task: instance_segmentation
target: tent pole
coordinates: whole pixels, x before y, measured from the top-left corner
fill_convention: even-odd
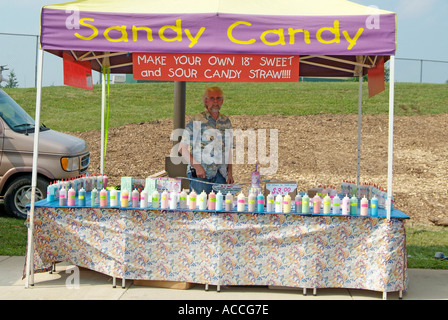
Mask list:
[[[359,189],[360,181],[360,171],[361,151],[361,137],[362,117],[362,108],[363,88],[363,77],[362,70],[359,74],[359,90],[358,113],[358,142],[357,163],[357,186]]]
[[[105,102],[106,82],[106,74],[104,69],[103,67],[102,78],[102,92],[101,113],[101,152],[100,173],[104,175],[104,150],[105,130]]]
[[[41,101],[42,83],[43,52],[43,50],[39,48],[38,55],[37,87],[36,94],[35,128],[33,152],[32,173],[31,188],[32,186],[31,201],[29,215],[29,222],[27,243],[26,272],[25,288],[27,288],[34,285],[34,220],[35,198],[37,179],[37,170],[39,146],[40,120]]]
[[[394,123],[394,100],[395,78],[395,56],[390,56],[390,76],[389,83],[390,87],[389,92],[389,128],[388,151],[388,176],[386,208],[387,208],[387,220],[390,221],[391,217],[391,213],[392,205],[391,207],[392,195],[392,186],[393,164],[393,145]]]

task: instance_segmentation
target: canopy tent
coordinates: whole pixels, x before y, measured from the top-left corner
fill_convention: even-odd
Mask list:
[[[395,13],[364,6],[344,0],[316,0],[312,1],[298,0],[168,0],[79,0],[73,2],[44,6],[41,15],[40,49],[38,62],[38,87],[36,101],[36,123],[40,122],[43,50],[59,56],[69,54],[77,61],[90,61],[92,69],[101,72],[107,68],[112,73],[133,73],[133,53],[179,53],[300,55],[300,76],[339,77],[359,77],[358,182],[359,178],[361,106],[362,102],[362,77],[382,59],[390,61],[389,142],[388,173],[388,219],[390,219],[390,202],[392,194],[393,117],[394,113],[394,56],[396,48],[396,17]],[[33,245],[33,222],[37,167],[39,128],[35,127],[31,206],[29,218],[26,287],[30,284]],[[185,107],[178,81],[174,91],[177,92],[175,117],[185,117]],[[104,146],[104,109],[105,81],[103,71],[102,135],[102,146]]]

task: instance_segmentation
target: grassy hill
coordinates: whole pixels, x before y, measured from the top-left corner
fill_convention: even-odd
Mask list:
[[[297,114],[302,115],[326,113],[331,114],[343,114],[358,113],[358,82],[311,82],[289,83],[229,83],[213,84],[198,82],[187,83],[186,114],[193,114],[203,110],[201,98],[206,85],[218,85],[222,87],[226,96],[222,112],[228,115],[256,115],[269,114],[292,115]],[[101,85],[95,85],[93,91],[64,86],[58,87],[43,87],[42,95],[41,121],[52,129],[66,131],[81,131],[101,129]],[[173,114],[173,100],[174,86],[172,82],[154,82],[150,83],[126,84],[114,84],[110,86],[110,126],[114,127],[132,123],[170,118]],[[395,91],[395,115],[435,114],[448,112],[448,84],[423,84],[397,83]],[[388,113],[389,92],[386,84],[386,91],[369,99],[367,82],[363,89],[363,114],[381,114]],[[32,88],[23,89],[4,89],[7,93],[19,103],[34,118],[35,109],[36,89]]]

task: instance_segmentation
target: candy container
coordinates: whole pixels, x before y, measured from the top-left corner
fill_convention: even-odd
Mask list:
[[[264,211],[264,195],[260,192],[257,197],[257,212],[259,213],[263,213]]]
[[[357,212],[358,200],[354,194],[350,200],[350,215],[357,215]]]
[[[134,189],[131,194],[132,207],[138,207],[139,205],[138,206],[139,200],[139,193],[137,189]]]
[[[120,193],[121,203],[121,207],[128,207],[129,205],[129,194],[128,190],[122,190]]]
[[[321,201],[320,195],[316,194],[313,199],[313,213],[318,214],[320,213]]]
[[[333,199],[332,213],[336,215],[339,215],[341,210],[340,198],[336,195],[335,195]]]
[[[307,214],[308,214],[310,210],[309,203],[309,197],[307,193],[306,192],[302,199],[302,213]]]
[[[282,206],[283,198],[281,194],[278,194],[275,198],[275,213],[281,213],[282,211]]]
[[[205,191],[204,190],[200,193],[198,197],[198,204],[199,210],[206,210],[207,208],[207,195]]]
[[[146,190],[142,190],[142,192],[140,194],[140,208],[146,208],[148,205],[148,192]]]
[[[76,193],[74,189],[72,188],[71,187],[68,191],[67,196],[67,205],[70,206],[75,206],[75,201]]]
[[[295,212],[298,213],[302,213],[302,197],[298,192],[295,198]]]
[[[169,195],[167,191],[165,189],[162,193],[161,198],[161,209],[168,209],[169,205]]]
[[[187,193],[183,190],[182,190],[179,196],[179,208],[182,209],[186,209],[187,207]]]
[[[239,212],[243,212],[245,209],[245,197],[242,191],[238,196],[237,199],[237,211]]]
[[[360,212],[361,216],[368,216],[368,199],[364,196],[361,200],[361,205]]]
[[[331,199],[329,195],[328,194],[324,197],[323,202],[323,213],[326,214],[330,214],[331,208]]]
[[[256,197],[254,193],[252,192],[250,192],[248,196],[248,211],[251,212],[255,212],[256,204]]]
[[[274,212],[275,210],[275,202],[274,197],[271,192],[267,197],[267,206],[266,211],[269,212]]]
[[[233,197],[231,193],[229,192],[228,192],[225,199],[225,211],[232,211],[233,207]]]
[[[66,206],[67,204],[67,191],[64,184],[59,192],[59,205],[62,206]]]
[[[116,189],[114,188],[112,188],[110,192],[110,206],[114,207],[117,206],[118,206],[118,199],[117,197],[118,193]]]
[[[208,210],[216,210],[216,194],[212,191],[211,191],[208,198]]]
[[[218,191],[217,195],[216,193],[216,208],[214,208],[218,211],[222,211],[223,209],[223,193],[222,195],[221,191]]]
[[[378,199],[375,195],[371,200],[371,216],[374,217],[378,217]]]
[[[283,213],[287,213],[287,214],[291,213],[291,198],[289,194],[286,194],[284,198],[283,199]]]
[[[196,202],[197,198],[196,200],[197,195],[195,191],[194,192],[194,188],[190,193],[189,198],[189,209],[191,210],[195,210],[196,208]]]
[[[100,207],[106,207],[107,205],[107,193],[106,189],[102,188],[104,189],[101,189],[99,197],[100,197]]]
[[[345,215],[350,215],[350,199],[347,194],[343,199],[342,202],[342,214]]]
[[[98,203],[99,203],[98,198],[98,190],[95,188],[93,188],[91,192],[91,206],[98,206],[97,202]]]
[[[153,209],[159,208],[159,192],[156,190],[154,190],[152,196],[152,208],[155,208]]]

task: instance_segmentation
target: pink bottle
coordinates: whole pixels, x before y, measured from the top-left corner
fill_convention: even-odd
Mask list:
[[[191,210],[195,210],[196,208],[196,204],[197,198],[196,200],[197,195],[195,191],[194,192],[194,188],[190,193],[189,198],[189,209]]]
[[[347,195],[343,198],[342,203],[342,207],[341,205],[342,211],[342,215],[350,215],[350,199]]]
[[[211,193],[209,195],[208,206],[208,210],[216,210],[216,195],[212,190]]]
[[[103,178],[103,188],[107,189],[108,183],[108,178],[104,173]]]
[[[70,206],[75,206],[75,202],[76,192],[73,188],[70,188],[68,192],[67,205]]]
[[[103,188],[100,192],[100,207],[106,207],[107,205],[107,191]]]
[[[165,189],[162,193],[161,198],[161,209],[168,209],[169,203],[169,197],[168,199],[169,195],[168,193]]]
[[[314,198],[313,199],[313,213],[318,213],[316,214],[320,213],[321,205],[321,200],[320,196],[316,194]]]

